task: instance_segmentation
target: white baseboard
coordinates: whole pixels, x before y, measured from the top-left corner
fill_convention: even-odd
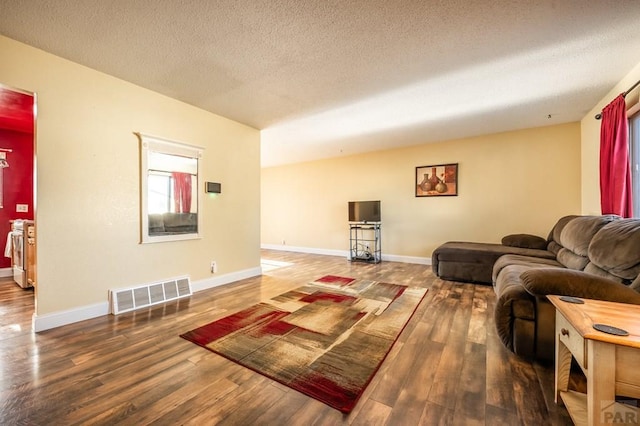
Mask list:
[[[304,247],[299,247],[286,245],[268,244],[261,244],[261,249],[295,252],[313,254],[336,256],[340,256],[348,258],[349,252],[348,250],[342,250],[324,249]],[[391,261],[405,263],[431,265],[431,257],[423,257],[409,256],[386,254],[382,253],[382,261]]]
[[[300,247],[285,245],[263,244],[261,246],[262,249],[266,249],[284,251],[314,254],[334,256],[348,257],[348,250],[338,250],[324,249],[305,247]]]
[[[232,283],[240,280],[262,275],[262,267],[257,267],[226,274],[204,279],[196,281],[192,281],[191,285],[193,293],[200,291],[224,285]]]
[[[33,331],[38,332],[90,319],[109,314],[109,304],[107,300],[106,302],[51,313],[42,315],[37,315],[34,313],[32,320],[32,325]]]
[[[13,268],[9,267],[7,268],[0,268],[0,277],[9,277],[13,276]]]
[[[382,254],[382,260],[398,262],[405,263],[417,264],[421,264],[430,266],[432,263],[430,257],[403,256],[401,255],[388,255]]]
[[[70,324],[110,314],[109,301],[105,302],[42,315],[38,315],[34,314],[32,320],[32,327],[34,332],[38,332]],[[257,267],[249,269],[231,273],[196,281],[192,281],[191,285],[193,292],[201,291],[207,289],[231,283],[236,281],[261,275],[262,271],[262,267]]]

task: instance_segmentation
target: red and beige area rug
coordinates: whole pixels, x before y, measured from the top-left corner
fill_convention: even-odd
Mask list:
[[[359,280],[328,275],[313,282],[181,335],[181,337],[318,400],[344,413],[351,411],[427,292],[427,289],[367,280]]]

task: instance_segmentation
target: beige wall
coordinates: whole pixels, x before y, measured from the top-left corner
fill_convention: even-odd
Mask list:
[[[562,125],[518,131],[397,149],[347,157],[262,169],[262,245],[287,246],[328,250],[348,250],[347,201],[380,199],[383,219],[382,244],[383,255],[430,257],[432,250],[444,241],[457,240],[499,242],[502,236],[511,233],[532,233],[546,237],[550,228],[561,215],[580,213],[580,123]],[[459,162],[459,197],[414,197],[415,166]]]
[[[219,275],[259,267],[260,155],[258,131],[6,38],[0,36],[0,83],[37,93],[38,106],[37,129],[37,176],[36,217],[38,229],[38,269],[37,314],[41,315],[107,301],[108,289],[137,285],[186,274],[194,280],[210,278],[209,264],[212,259],[218,261]],[[205,147],[202,171],[202,179],[222,183],[222,195],[205,197],[202,204],[204,239],[141,245],[139,241],[139,155],[136,131]]]
[[[598,113],[616,97],[627,90],[640,79],[640,63],[606,95],[594,107],[581,121],[581,129],[582,175],[581,179],[582,185],[582,213],[600,215],[601,211],[600,201],[599,166],[600,122],[593,117]],[[640,88],[637,88],[624,98],[628,107],[638,103],[640,92]]]

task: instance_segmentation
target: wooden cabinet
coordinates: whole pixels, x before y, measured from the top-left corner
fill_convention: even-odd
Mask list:
[[[564,301],[558,296],[547,296],[556,309],[556,344],[555,379],[556,403],[565,405],[574,423],[578,425],[640,424],[640,410],[636,407],[615,401],[619,396],[640,399],[640,371],[637,366],[640,355],[640,306],[627,304],[585,299],[583,304],[575,304]],[[568,389],[571,362],[573,356],[587,377],[587,394],[579,393]],[[629,335],[619,336],[598,331],[593,327],[600,324],[607,324],[627,331]]]

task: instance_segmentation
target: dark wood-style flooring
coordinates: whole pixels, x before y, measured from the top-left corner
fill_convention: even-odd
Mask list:
[[[448,282],[435,278],[428,266],[390,262],[375,265],[349,262],[345,258],[263,250],[263,258],[294,263],[258,277],[194,294],[191,298],[117,316],[110,315],[35,334],[30,331],[34,293],[20,288],[7,278],[0,282],[0,425],[103,425],[183,424],[206,425],[454,425],[571,425],[567,412],[553,403],[553,367],[527,362],[504,349],[496,335],[492,313],[495,300],[492,287]],[[428,293],[350,416],[344,415],[315,400],[279,384],[180,338],[180,334],[327,274],[371,279],[430,288]]]

